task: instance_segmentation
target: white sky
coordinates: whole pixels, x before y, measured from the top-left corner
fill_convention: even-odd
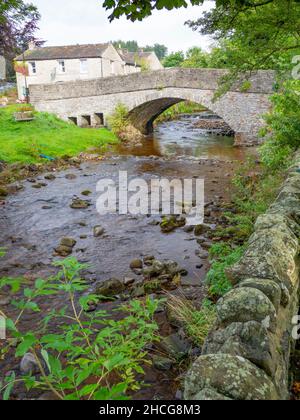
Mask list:
[[[42,16],[38,38],[48,41],[46,46],[105,42],[118,39],[127,40],[137,40],[140,46],[151,45],[158,43],[164,44],[168,47],[169,52],[181,50],[185,51],[192,46],[200,46],[206,50],[211,43],[208,38],[200,35],[184,25],[184,21],[196,19],[200,16],[202,12],[210,7],[208,1],[202,6],[191,6],[186,9],[180,9],[173,11],[157,11],[150,17],[141,22],[130,22],[124,17],[109,24],[108,17],[109,13],[102,6],[103,0],[26,0],[36,5]]]

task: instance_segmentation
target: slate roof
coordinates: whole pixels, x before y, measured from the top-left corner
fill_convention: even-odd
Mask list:
[[[65,46],[43,47],[25,51],[24,55],[25,61],[32,60],[36,61],[41,60],[70,59],[91,58],[95,58],[102,57],[103,54],[108,47],[110,43],[104,43],[100,44],[96,44],[76,45]],[[23,54],[16,57],[17,61],[23,61]]]
[[[146,58],[152,54],[152,52],[129,52],[127,51],[125,52],[121,50],[118,50],[119,53],[123,59],[127,64],[134,65],[138,65],[137,60],[140,59]]]

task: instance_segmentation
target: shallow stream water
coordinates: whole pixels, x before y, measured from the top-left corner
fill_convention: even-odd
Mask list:
[[[174,260],[189,273],[182,279],[181,287],[202,290],[205,276],[209,265],[207,257],[199,258],[199,245],[193,232],[187,232],[181,228],[167,235],[161,232],[159,223],[162,217],[149,215],[138,216],[128,215],[112,215],[100,216],[96,210],[96,202],[97,198],[96,185],[100,179],[109,178],[117,181],[120,170],[127,171],[129,180],[138,177],[147,180],[154,178],[180,179],[197,177],[205,179],[205,202],[210,204],[211,209],[209,223],[213,226],[220,215],[220,203],[229,197],[230,180],[237,162],[243,160],[249,154],[254,152],[250,149],[241,149],[233,146],[233,138],[214,134],[209,134],[204,130],[194,128],[194,124],[202,115],[183,115],[176,120],[162,123],[157,126],[152,136],[147,137],[140,146],[128,147],[123,146],[111,147],[104,159],[98,162],[86,162],[80,167],[54,173],[56,177],[53,181],[45,180],[42,174],[36,180],[48,184],[42,188],[35,189],[31,179],[23,182],[24,189],[18,193],[8,197],[0,213],[0,246],[5,246],[7,251],[5,257],[0,259],[0,276],[25,276],[29,281],[39,276],[46,278],[53,270],[52,263],[57,257],[54,252],[62,237],[70,237],[76,239],[76,245],[72,253],[78,260],[89,264],[89,268],[85,275],[91,285],[96,281],[102,281],[115,277],[122,280],[126,277],[140,278],[129,269],[131,260],[148,255],[152,255],[159,260]],[[176,372],[161,373],[153,369],[147,369],[146,382],[152,386],[139,393],[139,398],[154,398],[156,394],[166,399],[175,398],[176,389]],[[70,205],[74,196],[90,200],[91,206],[86,209],[71,209]],[[43,306],[46,311],[60,306],[65,303],[55,298],[47,298]],[[94,237],[93,228],[99,224],[106,230],[102,237]],[[34,315],[25,318],[24,329],[31,328],[35,320]],[[170,327],[161,319],[162,332],[166,334],[171,332]],[[87,197],[80,194],[87,189],[92,193]],[[14,361],[9,368],[14,368]]]

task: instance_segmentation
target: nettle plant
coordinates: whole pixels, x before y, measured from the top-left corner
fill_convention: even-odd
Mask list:
[[[8,400],[15,385],[19,382],[23,382],[28,390],[35,389],[52,392],[59,400],[103,400],[128,399],[128,393],[139,390],[143,383],[136,378],[145,372],[142,366],[149,363],[146,346],[158,340],[158,327],[153,317],[160,301],[148,298],[144,301],[134,300],[118,309],[118,320],[114,320],[105,310],[98,310],[92,313],[86,312],[91,302],[99,301],[99,296],[86,294],[88,286],[80,277],[80,272],[88,266],[79,263],[75,258],[71,257],[53,264],[60,268],[58,274],[46,280],[37,279],[32,288],[22,287],[22,280],[5,278],[0,280],[0,290],[9,288],[11,293],[18,293],[19,298],[12,301],[12,305],[17,309],[18,314],[13,320],[0,311],[0,315],[6,318],[7,333],[10,337],[1,351],[3,360],[11,351],[15,351],[15,357],[20,358],[29,352],[34,358],[37,374],[32,373],[17,377],[15,372],[10,373],[0,384],[0,391],[3,399]],[[38,302],[40,298],[63,293],[68,297],[69,304],[58,311],[54,309],[42,317],[35,331],[22,332],[20,325],[23,316],[27,311],[42,312]],[[50,332],[50,321],[54,325],[56,333]]]

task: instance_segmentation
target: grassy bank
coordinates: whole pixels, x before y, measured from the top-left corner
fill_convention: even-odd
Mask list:
[[[28,122],[15,122],[13,113],[21,109],[21,105],[9,105],[8,107],[0,109],[0,160],[10,163],[18,162],[29,163],[34,163],[46,160],[40,158],[40,154],[46,155],[54,158],[58,158],[66,155],[71,156],[75,156],[81,152],[93,147],[102,147],[108,144],[117,142],[116,138],[111,132],[106,129],[82,129],[70,123],[61,120],[52,114],[42,113],[35,113],[35,120]]]

